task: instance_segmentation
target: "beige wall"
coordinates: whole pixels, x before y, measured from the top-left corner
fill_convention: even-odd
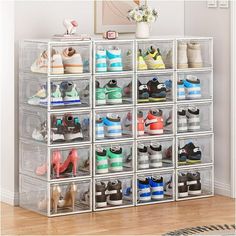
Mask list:
[[[207,1],[185,1],[185,35],[211,36],[214,37],[214,112],[214,122],[215,144],[215,186],[217,193],[230,195],[230,9],[214,8],[207,8]]]

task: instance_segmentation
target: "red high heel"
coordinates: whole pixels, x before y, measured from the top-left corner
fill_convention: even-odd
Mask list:
[[[66,171],[70,164],[70,162],[73,166],[73,167],[72,171],[74,176],[76,176],[77,172],[77,162],[79,157],[78,156],[77,151],[76,149],[72,149],[69,154],[67,158],[64,162],[64,163],[60,165],[60,170],[59,168],[60,173],[62,173]]]

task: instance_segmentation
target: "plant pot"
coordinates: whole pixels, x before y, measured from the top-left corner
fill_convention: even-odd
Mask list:
[[[149,23],[145,22],[137,22],[136,25],[136,38],[145,39],[145,38],[149,38],[150,34],[150,27]]]

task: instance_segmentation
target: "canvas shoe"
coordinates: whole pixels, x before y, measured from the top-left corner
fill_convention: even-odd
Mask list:
[[[63,93],[63,100],[65,105],[68,105],[81,104],[81,102],[78,89],[76,88],[76,84],[75,84],[71,81],[64,81],[60,84],[60,88]]]
[[[187,49],[187,44],[185,42],[181,42],[179,43],[178,44],[178,55],[177,59],[178,63],[177,65],[178,69],[183,69],[188,68],[188,64]]]
[[[107,153],[106,149],[105,149],[101,147],[97,147],[96,150],[96,172],[97,174],[101,174],[108,173],[108,160]]]
[[[178,151],[178,164],[181,165],[186,165],[187,163],[188,154],[184,147],[183,148],[179,148]]]
[[[96,118],[95,127],[95,131],[96,139],[104,139],[104,128],[103,119],[101,117],[97,116]]]
[[[147,146],[146,146],[143,144],[139,143],[137,148],[138,150],[137,149],[138,153],[138,169],[148,169],[149,167],[149,159],[148,150]]]
[[[200,147],[196,147],[192,142],[190,142],[183,147],[186,150],[187,154],[187,162],[188,164],[192,164],[201,163],[201,151]]]
[[[184,82],[183,80],[179,80],[178,82],[177,80],[177,99],[180,100],[184,100],[186,99],[186,95],[185,91]]]
[[[195,76],[191,75],[187,75],[186,81],[185,79],[184,81],[184,85],[186,93],[187,100],[188,99],[197,99],[201,98],[201,87],[200,80]]]
[[[121,49],[120,49],[116,47],[112,47],[106,51],[107,58],[108,62],[108,71],[113,72],[121,71],[123,70],[122,57],[121,53]]]
[[[187,174],[187,184],[189,187],[188,191],[189,195],[201,195],[201,183],[200,172],[190,172],[188,173]]]
[[[178,132],[187,132],[188,130],[187,119],[186,114],[186,110],[180,108],[177,113],[177,117],[178,121],[177,126]]]
[[[149,102],[149,95],[148,86],[146,84],[142,84],[139,80],[138,82],[138,101],[139,103],[144,102]]]
[[[107,68],[106,55],[106,50],[104,48],[98,47],[96,51],[96,72],[107,72]]]
[[[108,157],[109,161],[109,167],[110,165],[109,169],[113,172],[116,172],[123,171],[123,151],[121,147],[119,146],[116,146],[109,148],[107,152]]]
[[[200,114],[199,114],[200,112],[198,108],[194,106],[190,106],[187,110],[186,114],[187,118],[188,126],[188,131],[196,131],[200,130]]]
[[[123,196],[122,191],[122,185],[121,181],[117,180],[113,180],[115,181],[109,181],[107,185],[107,193],[108,197],[107,200],[108,204],[116,206],[124,204],[123,203],[123,199],[122,201]]]
[[[65,140],[66,128],[63,123],[63,120],[59,118],[55,117],[57,116],[52,115],[51,120],[51,140],[54,142],[59,141],[63,141]]]
[[[188,62],[188,66],[191,68],[198,68],[203,67],[203,64],[201,52],[201,45],[199,43],[193,42],[191,42],[187,44],[187,50]]]
[[[147,83],[149,94],[149,101],[151,102],[162,101],[166,101],[166,87],[164,83],[160,83],[157,78],[154,78]]]
[[[158,109],[154,109],[149,111],[147,116],[145,120],[145,125],[146,131],[147,133],[152,135],[159,134],[163,134],[163,127],[164,127],[163,123],[162,110]]]
[[[138,181],[138,200],[141,202],[146,202],[151,201],[151,188],[149,183],[149,179],[147,178],[139,178]]]
[[[162,146],[158,143],[151,143],[149,147],[148,148],[148,152],[149,156],[150,166],[151,168],[155,168],[162,167]]]
[[[48,137],[47,132],[47,123],[45,120],[42,124],[41,123],[39,128],[35,128],[32,133],[32,138],[38,141],[45,142],[46,142]]]
[[[70,47],[69,48],[65,48],[62,53],[62,57],[65,73],[73,74],[82,73],[83,73],[83,63],[81,55],[77,52],[76,51],[74,48]]]
[[[144,122],[143,113],[141,110],[138,110],[137,117],[137,132],[138,136],[144,135],[145,126]]]
[[[48,73],[48,53],[46,50],[42,52],[32,65],[31,67],[31,71],[37,73]],[[64,69],[62,61],[62,58],[60,54],[54,50],[52,50],[51,54],[50,73],[53,74],[64,74]]]
[[[147,64],[145,62],[144,58],[142,54],[142,50],[140,49],[139,49],[137,67],[138,65],[138,70],[147,70]]]
[[[121,88],[117,86],[117,81],[115,80],[111,80],[103,87],[105,88],[106,98],[106,103],[109,104],[121,104],[122,102],[122,90]]]
[[[106,117],[106,118],[103,119],[104,126],[105,136],[109,138],[117,138],[122,137],[121,119],[120,118],[118,115],[110,113],[108,113]]]
[[[128,112],[122,123],[122,133],[125,135],[132,135],[132,116],[131,112]]]
[[[180,198],[189,196],[188,195],[188,188],[187,181],[188,179],[187,174],[181,172],[179,173],[178,174],[178,197]]]
[[[67,130],[64,136],[67,141],[75,140],[77,139],[82,140],[83,138],[82,128],[78,117],[74,117],[73,115],[69,114],[64,114],[63,118],[63,122]]]
[[[106,184],[103,182],[97,182],[96,185],[96,191],[95,189],[96,193],[95,192],[96,196],[96,207],[100,208],[102,207],[106,207],[107,205],[106,187]]]
[[[151,199],[154,200],[159,200],[164,198],[164,190],[163,177],[159,176],[157,177],[153,177],[149,178],[149,182],[151,189]]]
[[[99,83],[100,82],[96,81],[96,105],[105,105],[106,103],[106,95],[105,88],[101,88]]]
[[[155,49],[152,45],[150,48],[150,51],[149,49],[144,57],[144,59],[148,67],[148,69],[154,70],[157,69],[165,69],[165,65],[163,61],[162,56],[161,56],[159,48]]]

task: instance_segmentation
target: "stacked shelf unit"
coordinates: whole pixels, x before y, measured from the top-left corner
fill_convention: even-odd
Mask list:
[[[20,206],[48,216],[54,216],[112,209],[196,198],[211,196],[214,194],[214,165],[213,104],[213,38],[194,37],[190,38],[184,37],[182,38],[165,38],[105,40],[79,41],[40,41],[26,40],[21,44],[20,61],[20,112]],[[37,57],[44,51],[51,52],[52,50],[61,53],[64,49],[72,47],[81,54],[83,63],[83,73],[76,73],[53,74],[50,63],[53,58],[49,55],[46,73],[33,73],[30,68]],[[187,43],[191,41],[200,43],[203,62],[203,68],[194,68],[178,69],[178,43],[183,42]],[[119,72],[97,72],[96,67],[96,54],[98,49],[109,49],[115,47],[121,49],[122,55],[123,70]],[[164,123],[164,134],[149,135],[145,131],[144,135],[139,135],[137,122],[139,112],[142,111],[144,120],[150,109],[162,110]],[[146,84],[155,77],[160,82],[169,86],[165,101],[151,101],[143,103],[139,101],[139,82]],[[66,81],[75,84],[80,93],[81,104],[69,104],[51,105],[51,95],[53,88],[61,87]],[[191,105],[200,109],[200,129],[196,132],[178,132],[178,112],[179,108],[186,109]],[[186,79],[186,75],[195,75],[201,81],[201,98],[190,100],[178,100],[177,91],[177,80]],[[122,136],[115,138],[103,137],[98,139],[96,131],[98,117],[105,119],[109,113],[121,117]],[[138,53],[140,49],[144,52],[152,45],[160,50],[166,69],[149,70],[138,70]],[[55,141],[53,130],[56,122],[64,122],[67,117],[80,122],[83,138],[72,140],[65,135],[63,140]],[[161,145],[162,158],[160,167],[139,168],[139,146],[149,146],[157,143]],[[96,101],[96,87],[104,88],[111,80],[115,80],[118,87],[122,88],[122,103],[112,105],[108,102],[99,105]],[[139,180],[151,178],[163,178],[163,196],[158,199],[152,198],[148,201],[142,201],[140,197]],[[179,173],[194,173],[199,172],[202,192],[196,195],[189,194],[180,198],[179,191]],[[110,191],[106,188],[107,202],[100,207],[97,201],[101,193],[96,188],[102,181],[105,185],[121,183],[119,190],[122,194],[122,198],[118,205],[109,200]],[[179,149],[191,142],[201,149],[201,162],[193,164],[185,163],[179,163]],[[76,169],[74,173],[72,168],[57,175],[55,158],[60,156],[62,165],[73,154],[77,156]],[[118,171],[111,168],[111,150],[122,150],[122,168]],[[108,170],[104,172],[98,171],[99,151],[105,150],[108,166]],[[32,96],[43,87],[46,94],[46,99],[43,104],[34,101]],[[172,121],[171,125],[166,126],[166,121]],[[55,191],[59,199],[56,205]],[[66,205],[66,199],[71,203]]]

